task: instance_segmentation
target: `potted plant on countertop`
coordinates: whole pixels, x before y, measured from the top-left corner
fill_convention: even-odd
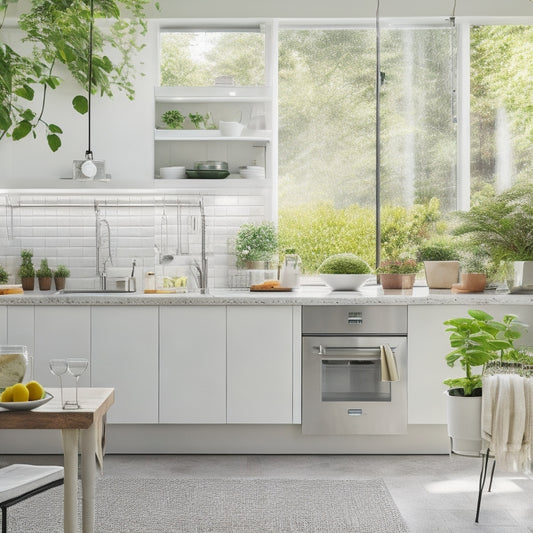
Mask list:
[[[460,265],[458,252],[450,239],[443,236],[423,242],[419,247],[417,253],[418,261],[423,262],[427,284],[429,289],[450,289],[454,283],[458,283]]]
[[[521,354],[514,346],[514,342],[527,329],[527,325],[519,321],[516,315],[505,315],[500,323],[489,314],[481,310],[468,310],[468,318],[454,318],[444,322],[450,335],[450,344],[453,350],[445,356],[447,366],[454,367],[456,363],[460,364],[466,375],[445,380],[444,384],[451,388],[447,392],[448,433],[452,451],[459,454],[470,455],[478,455],[481,449],[481,408],[482,378],[481,374],[474,374],[474,368],[482,366],[493,360],[508,361],[516,360]]]
[[[419,263],[413,258],[391,258],[381,262],[377,270],[380,283],[384,289],[412,289],[415,280],[416,274],[420,269]]]
[[[8,273],[2,265],[0,265],[0,284],[7,284],[9,278],[9,274]]]
[[[59,265],[53,273],[54,281],[56,290],[64,290],[66,282],[66,278],[70,277],[70,270],[64,265]]]
[[[351,253],[343,253],[330,256],[321,264],[318,270],[320,277],[332,290],[351,291],[358,290],[372,275],[372,270],[367,263],[356,255]]]
[[[508,281],[511,291],[518,292],[533,292],[533,183],[519,183],[502,193],[486,199],[468,211],[455,213],[460,222],[454,230],[454,235],[464,235],[471,246],[483,246],[492,260],[497,266],[512,263],[512,273]]]
[[[461,266],[460,282],[452,285],[452,293],[464,293],[483,292],[487,284],[487,270],[488,272],[487,259],[483,255],[475,251],[473,251],[464,255],[460,262]]]
[[[264,222],[256,224],[252,223],[241,225],[236,238],[235,245],[235,249],[237,261],[237,266],[249,269],[265,269],[274,256],[277,251],[278,243],[277,230],[272,222]]]
[[[21,265],[19,269],[18,273],[21,279],[22,289],[29,291],[34,290],[35,275],[35,271],[33,263],[32,264],[33,251],[29,249],[23,249],[20,254],[22,259]]]
[[[50,290],[52,282],[53,273],[48,264],[48,259],[42,259],[40,263],[40,268],[35,272],[39,282],[39,289],[42,291]]]

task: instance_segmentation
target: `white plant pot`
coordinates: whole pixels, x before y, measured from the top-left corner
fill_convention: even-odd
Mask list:
[[[451,288],[453,284],[458,282],[459,276],[459,268],[460,264],[459,261],[424,261],[425,274],[428,287],[435,289],[447,289]]]
[[[481,416],[482,396],[467,397],[455,396],[450,396],[449,391],[445,391],[447,398],[447,407],[448,435],[450,438],[452,452],[460,455],[475,456],[479,456],[482,447],[481,430]]]
[[[533,261],[516,261],[513,263],[514,271],[514,276],[511,291],[529,291],[533,292]]]

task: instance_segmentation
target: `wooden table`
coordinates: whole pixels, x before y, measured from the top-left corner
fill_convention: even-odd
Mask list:
[[[95,516],[95,489],[97,440],[103,423],[103,417],[114,402],[114,388],[79,388],[79,402],[82,408],[77,410],[62,410],[60,398],[60,389],[47,389],[54,397],[51,401],[40,407],[31,411],[9,411],[0,409],[0,429],[61,429],[64,455],[64,533],[77,533],[77,519],[78,441],[81,445],[82,516],[82,533],[93,533]],[[65,398],[74,398],[74,389],[64,388]]]

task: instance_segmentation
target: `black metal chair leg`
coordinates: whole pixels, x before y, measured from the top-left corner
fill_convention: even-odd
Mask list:
[[[479,488],[477,504],[475,522],[478,523],[479,519],[480,509],[483,489],[485,484],[488,467],[489,453],[489,449],[487,449],[485,458],[482,457],[482,465],[480,475],[479,484]]]
[[[7,508],[3,506],[2,507],[2,533],[7,533]]]
[[[491,492],[492,485],[494,474],[495,469],[496,459],[494,459],[492,467],[490,480],[488,490],[488,492]]]

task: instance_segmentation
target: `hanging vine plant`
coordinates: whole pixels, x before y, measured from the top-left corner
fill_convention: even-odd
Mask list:
[[[87,93],[89,86],[88,74],[89,48],[89,29],[92,21],[90,0],[33,0],[29,11],[21,15],[18,21],[18,27],[24,34],[21,42],[34,44],[31,54],[22,54],[6,43],[1,34],[9,4],[14,4],[18,0],[0,0],[0,141],[6,136],[18,141],[31,133],[36,139],[38,131],[44,129],[49,147],[54,153],[61,145],[62,127],[46,118],[46,93],[60,86],[62,79],[56,72],[58,65],[62,64],[84,92],[73,99],[72,104],[75,110],[82,114],[88,111]],[[92,66],[91,93],[111,97],[116,90],[123,91],[130,99],[134,99],[135,55],[145,46],[139,37],[146,35],[147,27],[145,9],[150,0],[94,0],[93,17],[98,22],[94,26],[92,37]],[[114,60],[104,53],[113,49]],[[121,8],[127,13],[127,18],[122,18]]]

